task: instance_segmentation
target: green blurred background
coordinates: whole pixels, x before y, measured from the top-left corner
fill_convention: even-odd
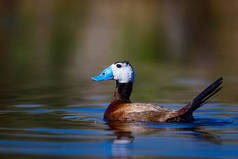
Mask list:
[[[139,101],[151,101],[165,103],[182,103],[190,99],[210,82],[222,75],[225,79],[225,86],[221,100],[225,102],[237,103],[238,99],[237,89],[238,75],[238,69],[237,65],[238,59],[238,0],[227,1],[223,0],[202,0],[198,1],[184,0],[124,0],[120,1],[104,0],[99,1],[91,0],[0,0],[0,92],[1,104],[70,104],[85,103],[96,99],[99,93],[101,99],[105,96],[106,101],[111,94],[114,86],[105,83],[101,86],[91,81],[91,77],[115,61],[120,60],[130,60],[136,71],[136,78],[133,98]]]

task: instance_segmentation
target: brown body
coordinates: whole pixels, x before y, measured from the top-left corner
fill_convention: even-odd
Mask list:
[[[189,109],[190,105],[190,104],[179,110],[174,110],[161,106],[155,104],[143,103],[131,103],[129,99],[123,99],[120,94],[119,88],[116,88],[114,94],[112,102],[111,102],[106,111],[103,118],[109,121],[137,121],[158,122],[165,122],[186,121],[192,121],[193,119],[192,115],[183,117],[180,115],[182,115]]]
[[[222,88],[218,86],[220,86],[222,82],[222,78],[220,78],[209,86],[209,87],[200,93],[192,102],[188,104],[184,107],[178,110],[175,110],[154,104],[140,103],[132,103],[129,99],[132,88],[132,83],[128,83],[124,84],[117,83],[117,84],[112,101],[108,107],[104,115],[104,119],[110,121],[136,121],[159,122],[190,122],[194,120],[192,113],[203,104],[212,96]]]
[[[174,110],[161,106],[153,104],[141,103],[126,103],[116,104],[117,102],[110,104],[104,115],[105,120],[113,121],[117,120],[124,121],[138,121],[157,122],[169,122],[169,120],[173,121],[174,117],[178,116],[178,115],[183,113],[182,111],[178,111]]]

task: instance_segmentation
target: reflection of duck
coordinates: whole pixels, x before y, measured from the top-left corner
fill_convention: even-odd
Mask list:
[[[194,123],[184,125],[183,123],[174,123],[177,124],[172,127],[163,125],[153,124],[154,123],[137,122],[128,122],[112,121],[107,123],[106,123],[109,127],[110,130],[114,131],[114,134],[117,138],[113,140],[113,144],[118,144],[125,145],[133,142],[135,138],[134,135],[138,135],[141,136],[159,133],[162,133],[158,135],[161,137],[165,134],[167,134],[166,136],[171,133],[173,134],[174,138],[175,136],[179,137],[185,136],[192,139],[196,139],[200,141],[204,141],[216,144],[220,144],[221,142],[220,137],[208,132],[202,127],[198,124],[194,124]],[[175,135],[174,132],[178,132]]]
[[[134,71],[131,65],[125,61],[120,62],[116,62],[110,66],[103,70],[101,74],[91,79],[98,81],[107,80],[111,79],[116,80],[116,87],[113,98],[104,115],[104,119],[111,121],[117,121],[115,120],[124,121],[138,121],[161,122],[189,122],[194,120],[192,115],[194,111],[204,104],[207,100],[215,94],[221,89],[220,85],[222,84],[223,78],[220,78],[203,91],[195,98],[194,98],[192,102],[188,104],[184,107],[178,110],[174,110],[164,107],[153,104],[139,103],[131,103],[129,98],[131,93],[134,80]]]

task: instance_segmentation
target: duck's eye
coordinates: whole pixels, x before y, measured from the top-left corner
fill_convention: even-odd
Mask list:
[[[122,66],[119,64],[116,65],[117,68],[121,68]]]
[[[105,72],[101,74],[104,76],[105,74]]]

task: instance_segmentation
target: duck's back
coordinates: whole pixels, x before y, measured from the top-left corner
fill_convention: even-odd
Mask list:
[[[110,107],[110,105],[104,115],[104,118],[107,120],[111,120],[130,121],[139,121],[158,122],[164,122],[168,119],[169,113],[170,115],[173,111],[174,112],[176,111],[165,107],[154,104],[144,103],[120,103],[122,104],[115,105]]]

